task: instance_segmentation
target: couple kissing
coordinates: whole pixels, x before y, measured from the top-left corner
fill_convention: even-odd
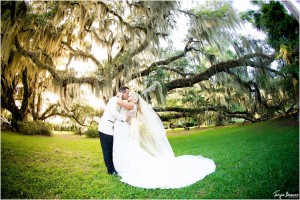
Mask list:
[[[216,166],[213,160],[201,156],[185,155],[176,157],[169,142],[162,122],[159,117],[149,104],[136,92],[130,92],[128,87],[122,85],[119,89],[118,94],[110,99],[106,105],[105,110],[100,120],[98,129],[104,160],[108,174],[117,175],[121,177],[121,181],[130,185],[137,187],[151,189],[159,188],[166,189],[182,188],[192,184],[202,179],[215,171]]]

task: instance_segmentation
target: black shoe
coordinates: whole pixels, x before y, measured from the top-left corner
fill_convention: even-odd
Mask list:
[[[111,174],[117,176],[118,176],[118,171],[117,173],[116,171]]]
[[[115,172],[111,172],[109,173],[110,175],[119,176],[117,171],[113,171]]]

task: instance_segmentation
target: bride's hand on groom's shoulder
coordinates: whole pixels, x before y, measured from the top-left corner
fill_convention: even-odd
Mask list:
[[[121,92],[118,92],[116,96],[119,98],[123,95],[122,94]]]

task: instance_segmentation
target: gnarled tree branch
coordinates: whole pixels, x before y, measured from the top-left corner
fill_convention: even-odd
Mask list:
[[[101,65],[99,61],[91,54],[88,54],[84,52],[81,50],[76,50],[73,48],[66,42],[62,41],[62,44],[66,45],[73,53],[70,54],[73,56],[79,56],[89,58],[95,62],[97,66],[100,66]]]
[[[133,79],[137,78],[141,76],[146,76],[150,74],[153,71],[159,66],[163,65],[167,65],[176,60],[181,58],[185,56],[187,52],[192,50],[189,46],[192,41],[188,41],[185,46],[185,50],[177,55],[176,55],[164,60],[152,63],[148,68],[140,72],[140,74],[135,74],[132,76],[132,80]]]
[[[31,59],[34,64],[39,68],[42,69],[49,71],[53,78],[53,79],[59,83],[62,83],[62,87],[64,87],[69,84],[76,83],[82,84],[83,83],[87,83],[91,85],[102,85],[103,83],[104,82],[95,78],[89,77],[76,78],[78,77],[72,76],[63,77],[54,69],[56,68],[52,66],[42,62],[39,58],[39,52],[34,52],[26,50],[21,46],[17,37],[15,39],[15,44],[20,54]]]
[[[258,57],[270,59],[274,59],[274,55],[268,55],[260,53],[252,53],[254,54],[249,54],[242,57],[236,60],[232,60],[224,62],[221,62],[217,64],[213,65],[205,71],[190,78],[185,78],[174,80],[166,84],[167,91],[177,88],[190,87],[194,85],[192,84],[198,83],[202,81],[207,80],[214,75],[221,72],[225,72],[232,68],[246,65],[247,67],[247,61],[252,58]]]
[[[223,112],[226,116],[231,117],[242,118],[246,120],[250,121],[254,123],[263,120],[261,119],[255,119],[252,113],[251,113],[247,111],[231,111],[224,106],[203,106],[199,108],[188,108],[176,107],[158,108],[154,108],[155,111],[157,111],[161,119],[161,120],[166,121],[170,119],[180,118],[185,117],[191,117],[192,115],[207,111]],[[167,115],[163,115],[159,113],[162,112],[176,112]]]

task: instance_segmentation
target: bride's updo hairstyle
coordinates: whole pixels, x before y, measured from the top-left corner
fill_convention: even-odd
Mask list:
[[[137,111],[138,113],[142,113],[141,110],[139,100],[139,98],[141,98],[139,94],[137,92],[133,92],[131,93],[132,101],[132,102],[136,104],[137,106]]]
[[[133,101],[131,102],[138,103],[139,99],[139,96],[141,95],[137,94],[139,93],[133,92],[131,94],[132,100]]]

